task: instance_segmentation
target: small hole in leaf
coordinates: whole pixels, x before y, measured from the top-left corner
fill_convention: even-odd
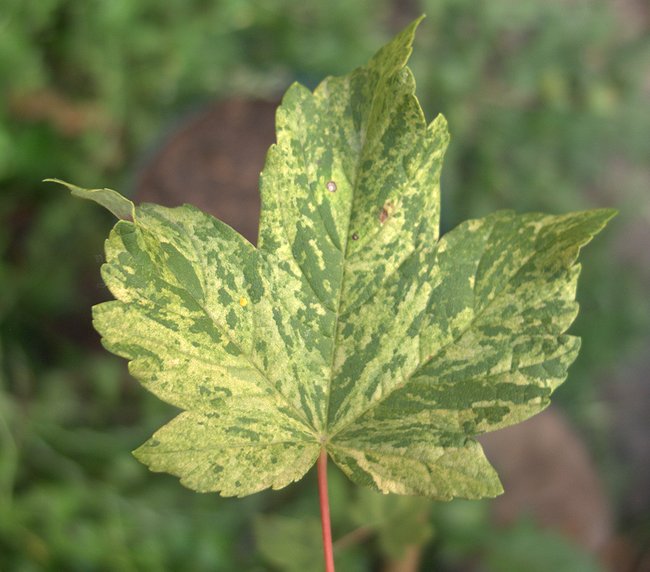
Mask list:
[[[326,187],[329,192],[334,192],[337,190],[337,186],[335,182],[332,180],[331,180],[327,182]]]
[[[351,238],[355,241],[359,239],[359,235],[357,233],[353,233]]]

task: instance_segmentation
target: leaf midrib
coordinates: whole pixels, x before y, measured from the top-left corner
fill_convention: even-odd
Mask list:
[[[203,453],[214,452],[223,449],[263,448],[273,447],[279,445],[292,445],[303,448],[314,447],[320,446],[317,442],[293,440],[283,440],[275,442],[241,442],[235,443],[231,442],[217,446],[211,445],[203,447],[195,447],[189,448],[185,447],[181,449],[170,449],[162,450],[156,447],[156,455],[164,455],[183,454],[187,452],[194,452]]]
[[[334,364],[338,347],[339,333],[339,325],[341,313],[342,295],[344,288],[346,272],[346,267],[348,260],[348,250],[350,242],[350,230],[355,196],[358,190],[362,161],[366,154],[366,139],[370,122],[374,115],[378,89],[374,89],[367,121],[364,128],[360,133],[360,139],[359,152],[354,170],[354,182],[352,186],[344,238],[345,244],[342,249],[343,257],[337,299],[335,307],[335,321],[332,332],[332,348],[329,369],[330,373],[327,385],[327,399],[324,417],[325,431],[329,430],[329,417],[331,398],[331,388],[334,377]],[[385,76],[381,75],[378,83],[384,84]],[[352,89],[350,78],[347,79],[348,89]],[[329,440],[332,435],[325,435],[324,439]],[[348,104],[352,105],[352,96]]]

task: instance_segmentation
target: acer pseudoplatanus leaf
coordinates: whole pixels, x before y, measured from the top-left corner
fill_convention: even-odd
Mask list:
[[[565,333],[579,311],[575,298],[579,250],[602,229],[614,211],[596,210],[555,216],[504,211],[464,223],[439,238],[439,176],[449,133],[442,115],[428,125],[414,94],[414,78],[406,66],[417,21],[380,50],[369,63],[346,76],[326,79],[313,93],[297,83],[289,88],[277,113],[277,143],[270,148],[261,179],[262,211],[257,249],[229,226],[189,205],[171,209],[147,203],[137,207],[114,191],[73,189],[74,194],[100,202],[120,218],[108,238],[102,276],[115,299],[94,307],[94,323],[108,350],[129,360],[129,371],[150,391],[183,411],[134,453],[153,470],[172,473],[191,489],[243,496],[268,488],[278,489],[301,478],[314,464],[323,448],[353,482],[385,492],[422,495],[439,499],[488,497],[501,493],[500,481],[473,437],[526,419],[545,408],[578,352],[580,339]]]

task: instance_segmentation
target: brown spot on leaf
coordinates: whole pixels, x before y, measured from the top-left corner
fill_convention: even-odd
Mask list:
[[[385,222],[393,212],[394,208],[393,204],[388,200],[381,209],[379,215],[379,220],[381,224],[384,224]]]

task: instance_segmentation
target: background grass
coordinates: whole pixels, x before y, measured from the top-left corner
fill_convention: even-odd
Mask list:
[[[304,530],[316,514],[312,479],[281,492],[236,500],[190,494],[171,477],[150,474],[128,454],[172,415],[171,409],[143,392],[127,374],[124,362],[102,351],[90,326],[90,305],[108,294],[98,286],[102,243],[112,223],[110,216],[39,182],[52,175],[87,186],[116,186],[128,194],[141,160],[166,126],[191,106],[230,96],[277,97],[294,79],[313,87],[326,75],[344,73],[365,61],[394,32],[422,11],[429,15],[418,34],[412,65],[418,82],[418,95],[429,118],[442,111],[449,121],[453,139],[443,173],[443,230],[498,208],[557,212],[602,205],[619,207],[621,215],[586,253],[579,297],[583,309],[573,331],[583,337],[583,349],[557,399],[585,435],[615,508],[617,532],[639,557],[650,528],[647,506],[632,514],[624,508],[632,481],[611,435],[614,412],[603,388],[627,381],[617,373],[640,362],[650,340],[649,265],[637,237],[650,222],[648,193],[650,44],[648,11],[641,2],[594,0],[423,0],[410,2],[247,0],[91,0],[6,0],[0,7],[0,466],[0,570],[25,572],[35,570],[239,570],[290,569],[297,544],[268,541],[276,530]],[[525,522],[497,538],[488,532],[485,503],[414,507],[368,499],[333,476],[334,532],[367,527],[367,539],[342,550],[342,570],[375,570],[411,540],[426,544],[422,569],[456,569],[476,554],[489,570],[517,570],[531,546],[548,570],[576,570],[597,565],[564,541]],[[396,549],[387,538],[405,522],[422,522]],[[282,522],[256,517],[260,513],[285,515]],[[318,547],[305,546],[307,563]]]

